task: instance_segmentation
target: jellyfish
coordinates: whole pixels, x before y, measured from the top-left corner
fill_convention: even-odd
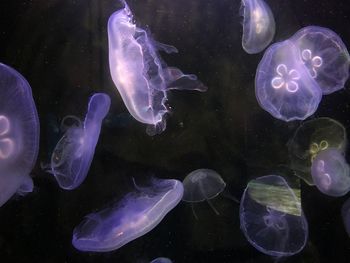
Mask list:
[[[260,52],[266,48],[271,42],[274,36],[275,32],[275,21],[272,13],[270,7],[266,4],[264,0],[242,0],[241,5],[241,12],[243,16],[243,25],[242,46],[245,51],[250,54],[255,54]]]
[[[308,236],[308,225],[302,210],[301,205],[296,196],[283,177],[275,175],[268,175],[253,180],[249,182],[242,196],[240,204],[240,219],[241,229],[249,242],[253,246],[259,251],[268,255],[277,257],[290,256],[300,252],[305,246]],[[282,189],[280,198],[274,198],[270,200],[268,205],[263,205],[252,198],[251,193],[251,185],[262,184]],[[288,201],[289,199],[288,209],[283,208]],[[266,191],[266,188],[261,188],[261,191]],[[293,210],[293,214],[288,212]]]
[[[350,198],[343,204],[341,212],[343,221],[347,234],[350,236]]]
[[[325,95],[329,94],[343,88],[349,76],[350,57],[346,46],[338,35],[330,29],[316,26],[309,26],[301,29],[293,35],[291,39],[298,48],[301,59],[308,69],[310,75],[314,78]]]
[[[110,16],[108,23],[109,59],[110,72],[112,79],[120,94],[130,114],[138,121],[148,125],[146,132],[150,135],[154,135],[160,133],[165,130],[166,126],[165,114],[169,111],[164,103],[167,101],[167,91],[170,89],[182,89],[204,91],[207,89],[193,74],[183,74],[179,69],[172,67],[167,67],[159,55],[157,51],[163,51],[167,53],[173,53],[178,51],[175,47],[159,43],[152,39],[149,33],[142,29],[137,27],[133,22],[133,16],[126,2],[122,1],[125,5],[123,9],[117,11]]]
[[[345,195],[350,189],[350,181],[349,166],[344,157],[341,151],[334,148],[329,148],[322,151],[317,155],[312,164],[311,168],[311,172],[313,180],[317,188],[323,193],[328,195],[337,197]]]
[[[322,96],[322,92],[317,83],[309,74],[306,68],[299,57],[298,48],[294,45],[292,41],[287,40],[272,45],[267,49],[257,69],[255,81],[255,90],[257,99],[261,107],[276,118],[286,121],[303,120],[310,116],[316,111]]]
[[[67,190],[71,190],[76,188],[83,182],[86,177],[93,158],[96,145],[97,144],[101,128],[102,121],[108,113],[110,106],[110,99],[108,95],[103,93],[96,93],[90,98],[87,113],[84,122],[81,124],[79,119],[73,118],[78,123],[68,128],[64,135],[57,144],[51,156],[51,162],[47,171],[48,172],[54,175],[60,187]],[[69,115],[68,118],[72,118]]]
[[[322,117],[302,123],[288,142],[288,148],[290,163],[290,167],[295,173],[299,177],[305,181],[308,185],[314,185],[314,183],[311,174],[311,166],[313,161],[320,152],[329,148],[335,148],[344,153],[347,143],[346,129],[342,124],[335,120],[330,118]]]
[[[144,235],[153,229],[162,221],[166,214],[170,211],[180,202],[183,195],[183,186],[181,182],[173,179],[159,179],[153,178],[149,187],[140,187],[135,184],[137,191],[128,194],[117,204],[102,210],[98,212],[87,215],[83,221],[74,229],[72,242],[73,246],[79,250],[84,251],[105,252],[115,250],[136,239]]]
[[[160,258],[157,258],[151,261],[150,263],[172,263],[172,261],[168,258],[162,257],[158,257]]]
[[[237,202],[240,202],[227,192],[224,191],[226,184],[220,175],[216,171],[209,169],[197,169],[188,174],[183,181],[184,190],[184,194],[182,198],[183,201],[191,203],[196,203],[206,201],[216,214],[219,215],[219,213],[210,200],[218,196],[222,192],[226,198],[227,197]],[[192,210],[195,218],[198,218],[194,210],[192,205]]]
[[[34,166],[37,158],[39,145],[39,122],[37,112],[30,85],[22,75],[14,69],[4,64],[0,63],[0,90],[1,94],[0,99],[0,165],[0,207],[15,194],[23,195],[33,190],[33,182],[30,176],[30,173]]]

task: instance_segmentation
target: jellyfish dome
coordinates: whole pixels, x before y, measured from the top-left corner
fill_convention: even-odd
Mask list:
[[[240,219],[241,229],[251,245],[261,252],[276,257],[290,256],[300,252],[304,247],[306,243],[308,235],[308,225],[297,197],[287,183],[282,177],[274,175],[268,175],[253,180],[249,182],[242,196],[240,206]],[[277,193],[284,193],[278,198],[269,199],[268,206],[252,198],[250,191],[251,186],[254,186],[255,196],[260,195],[256,193],[256,185],[263,185],[268,185],[269,187],[281,189]],[[266,191],[266,187],[262,187],[260,191]],[[288,210],[284,207],[288,201]]]
[[[320,152],[316,157],[312,164],[311,171],[312,176],[315,184],[320,191],[325,194],[332,196],[342,196],[349,192],[350,188],[350,171],[349,166],[344,157],[341,151],[334,148],[330,148]]]
[[[183,193],[183,187],[181,182],[173,179],[159,179],[153,178],[149,187],[137,187],[137,191],[128,194],[117,204],[98,212],[87,215],[85,219],[74,229],[72,242],[74,247],[82,251],[88,251],[103,252],[115,250],[121,247],[135,239],[146,234],[158,225],[162,221],[166,214],[174,208],[181,200]]]
[[[242,46],[245,51],[250,54],[255,54],[260,52],[268,46],[272,40],[274,36],[275,32],[275,21],[271,10],[269,6],[262,0],[242,0],[241,5],[241,11],[243,18],[243,25]]]
[[[291,40],[287,40],[272,45],[266,50],[263,57],[258,66],[255,81],[255,91],[257,99],[261,107],[276,118],[286,121],[303,120],[313,114],[317,109],[322,97],[322,92],[317,83],[311,76],[301,60],[297,46]]]
[[[200,202],[214,198],[222,192],[225,188],[226,184],[221,177],[216,171],[208,169],[198,169],[193,171],[184,178],[183,182],[184,190],[184,194],[181,200],[188,202]]]
[[[24,194],[33,190],[33,183],[29,174],[34,166],[37,158],[39,143],[39,122],[36,107],[33,99],[30,85],[20,73],[6,65],[0,63],[0,133],[0,206],[2,206],[10,197],[16,193],[20,194]]]
[[[308,185],[314,185],[314,183],[311,174],[311,166],[313,161],[320,152],[329,148],[335,148],[344,153],[347,143],[347,136],[345,127],[340,123],[332,118],[323,117],[303,122],[298,128],[288,143],[288,149],[290,161],[290,166],[294,171],[296,175],[305,181]]]
[[[343,88],[349,76],[350,57],[347,48],[339,36],[331,30],[327,28],[315,26],[309,26],[301,29],[293,35],[291,39],[297,46],[299,50],[300,56],[304,64],[307,68],[310,74],[316,81],[325,95],[336,91]]]
[[[68,190],[71,190],[76,188],[83,182],[86,177],[94,155],[96,145],[98,141],[102,123],[110,108],[110,99],[108,95],[103,93],[96,93],[89,99],[88,110],[84,121],[82,125],[78,119],[78,126],[73,125],[67,129],[64,135],[57,144],[52,154],[49,172],[53,174],[61,188]]]
[[[133,22],[133,16],[126,2],[122,1],[124,4],[124,8],[113,13],[108,20],[109,62],[112,79],[120,94],[130,114],[138,121],[148,125],[147,134],[154,135],[165,130],[166,126],[165,115],[168,111],[165,103],[167,100],[167,90],[172,89],[182,89],[204,91],[207,89],[197,78],[194,74],[187,75],[182,73],[179,69],[171,67],[167,67],[159,55],[157,51],[164,51],[168,53],[178,52],[175,47],[159,43],[152,39],[149,33],[142,29],[137,27]]]

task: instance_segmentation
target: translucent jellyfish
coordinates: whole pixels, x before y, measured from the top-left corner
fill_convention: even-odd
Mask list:
[[[301,178],[310,185],[314,185],[311,173],[311,166],[313,161],[319,152],[331,148],[335,148],[344,153],[347,143],[347,137],[345,128],[342,124],[330,118],[318,118],[302,123],[288,143],[288,149],[290,161],[290,166],[294,171],[297,176]]]
[[[226,186],[226,184],[219,174],[216,171],[208,169],[197,169],[188,174],[183,181],[184,190],[184,194],[182,198],[183,201],[193,203],[207,201],[210,206],[217,215],[219,215],[219,213],[213,205],[210,200],[216,197],[221,193],[224,193],[224,196],[229,198],[237,202],[239,202],[227,192],[223,192]],[[194,216],[197,217],[193,209]]]
[[[256,179],[249,182],[242,196],[240,206],[240,219],[241,229],[249,242],[259,251],[266,254],[277,257],[290,256],[300,252],[305,246],[308,236],[308,225],[302,210],[300,202],[292,190],[287,183],[284,178],[274,175],[268,175]],[[282,189],[280,198],[274,198],[269,201],[269,205],[264,205],[254,200],[250,194],[252,185],[257,189],[255,184],[263,184]],[[284,207],[289,199],[288,210]],[[261,188],[261,192],[267,189]],[[288,211],[294,211],[290,214]]]
[[[267,49],[257,69],[255,83],[255,90],[257,99],[261,107],[276,118],[286,121],[303,120],[310,116],[316,111],[322,96],[322,92],[317,83],[310,75],[307,69],[301,60],[298,48],[294,45],[292,41],[287,40],[272,45]]]
[[[183,188],[182,183],[176,180],[154,179],[149,187],[139,187],[135,185],[138,191],[127,194],[118,204],[95,213],[87,215],[83,221],[74,229],[72,243],[75,248],[82,251],[88,251],[103,252],[115,250],[135,239],[146,234],[158,225],[169,211],[171,211],[181,200],[183,193]]]
[[[0,63],[0,90],[1,94],[0,99],[0,184],[0,207],[16,193],[22,195],[32,191],[33,187],[33,183],[29,174],[31,171],[36,161],[39,147],[39,122],[35,104],[33,99],[30,85],[20,73],[6,65]]]
[[[164,51],[168,53],[178,52],[175,47],[156,42],[145,30],[137,27],[133,22],[133,16],[126,2],[122,1],[126,6],[122,9],[117,11],[110,16],[108,23],[109,55],[109,62],[112,79],[120,94],[130,114],[137,120],[142,123],[148,124],[147,133],[152,135],[163,132],[166,127],[165,115],[168,111],[165,105],[167,98],[167,91],[170,89],[183,89],[203,91],[207,89],[197,78],[194,74],[187,75],[182,73],[179,69],[171,67],[167,67],[158,54],[158,51]]]
[[[243,27],[242,46],[245,51],[250,54],[258,53],[265,49],[269,45],[273,38],[275,33],[275,21],[273,15],[269,6],[262,0],[242,0],[241,5],[241,13],[243,16]]]
[[[160,257],[158,258],[157,258],[151,261],[150,263],[172,263],[172,261],[168,258]]]
[[[312,177],[315,184],[320,191],[325,194],[336,197],[345,195],[350,189],[350,173],[349,166],[346,161],[342,153],[338,150],[334,148],[329,148],[322,151],[317,155],[312,164],[311,171]]]
[[[64,135],[57,144],[52,154],[50,166],[48,171],[54,175],[61,188],[69,190],[75,189],[83,182],[86,177],[93,158],[96,145],[97,144],[101,128],[102,121],[108,113],[110,106],[110,99],[108,95],[103,93],[95,93],[90,99],[86,116],[84,122],[81,124],[78,118],[77,121],[79,123],[68,128]]]
[[[350,236],[350,198],[343,204],[341,213],[342,215],[343,221],[347,234]]]
[[[309,26],[303,28],[296,33],[291,39],[298,47],[302,60],[308,69],[310,74],[316,81],[322,90],[324,94],[329,94],[343,88],[347,79],[348,79],[349,75],[350,56],[345,45],[338,35],[330,29],[316,26]]]

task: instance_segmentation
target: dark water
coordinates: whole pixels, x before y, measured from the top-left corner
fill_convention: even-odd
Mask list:
[[[0,2],[0,61],[15,68],[25,76],[32,87],[41,123],[41,143],[38,161],[33,173],[35,191],[24,198],[14,198],[0,208],[0,262],[126,262],[145,262],[159,256],[166,256],[179,263],[194,262],[274,262],[274,259],[255,250],[245,239],[239,228],[238,205],[222,196],[213,201],[221,215],[216,216],[206,203],[195,206],[199,220],[194,219],[189,204],[181,203],[151,232],[114,252],[100,254],[79,252],[71,246],[72,231],[85,215],[122,196],[133,189],[131,177],[146,178],[152,175],[163,178],[176,178],[181,180],[191,171],[200,168],[210,168],[219,172],[227,183],[230,192],[239,199],[249,179],[268,174],[280,174],[288,177],[288,155],[286,143],[301,122],[286,123],[275,119],[258,106],[254,92],[254,73],[263,53],[249,56],[241,49],[240,0],[134,0],[129,2],[139,26],[148,27],[158,41],[176,46],[179,50],[179,54],[162,56],[167,64],[197,75],[210,89],[205,93],[175,91],[170,93],[168,102],[172,110],[165,133],[151,138],[145,132],[145,126],[131,119],[109,75],[106,24],[111,13],[120,7],[117,0],[5,0]],[[84,117],[89,96],[98,91],[108,93],[112,100],[111,111],[103,127],[92,165],[86,181],[75,191],[64,191],[59,188],[53,177],[40,170],[40,162],[47,162],[57,139],[55,132],[61,119],[68,114]],[[309,240],[303,251],[299,254],[279,261],[292,262],[350,262],[350,240],[345,231],[340,214],[341,205],[348,197],[334,198],[321,194],[315,187],[311,187],[301,182],[302,205],[309,224]],[[328,27],[338,33],[350,48],[350,4],[348,0],[333,1],[321,0],[267,0],[275,16],[276,24],[275,42],[287,38],[303,26],[316,25]],[[336,119],[346,127],[350,128],[350,85],[348,81],[347,88],[323,98],[318,110],[312,118],[326,116]]]

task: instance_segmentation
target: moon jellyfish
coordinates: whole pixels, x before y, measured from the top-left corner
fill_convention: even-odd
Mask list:
[[[97,144],[101,128],[102,121],[108,113],[110,106],[110,99],[108,95],[103,93],[96,93],[90,98],[87,113],[84,122],[81,124],[78,118],[77,122],[79,123],[68,128],[64,135],[57,144],[52,154],[49,172],[53,174],[61,188],[69,190],[75,189],[83,182],[86,177],[92,161],[96,145]]]
[[[324,94],[329,94],[343,88],[347,79],[348,79],[349,75],[350,56],[345,45],[339,36],[330,29],[316,26],[309,26],[303,28],[296,33],[291,39],[298,47],[302,60],[308,69],[310,74],[316,81],[322,90]]]
[[[193,203],[207,201],[210,206],[217,215],[219,215],[219,213],[212,204],[210,200],[216,197],[221,193],[224,193],[225,197],[227,197],[237,202],[238,202],[235,198],[228,193],[223,192],[226,186],[226,184],[219,174],[215,171],[210,169],[197,169],[188,174],[183,181],[184,190],[184,194],[182,198],[183,201]],[[193,209],[194,216],[197,217]]]
[[[276,118],[286,121],[300,120],[304,120],[315,112],[320,102],[322,96],[322,92],[317,83],[309,74],[300,57],[298,48],[294,45],[292,41],[288,40],[271,45],[266,51],[258,66],[255,81],[255,90],[257,99],[261,107]]]
[[[183,193],[183,187],[181,182],[176,180],[154,179],[149,187],[140,187],[136,186],[137,191],[128,194],[117,204],[98,212],[87,215],[83,221],[74,229],[72,243],[75,248],[82,251],[86,251],[105,252],[115,250],[135,239],[146,234],[158,225],[169,211],[173,209],[181,200]]]
[[[304,247],[306,243],[308,235],[308,225],[302,210],[300,202],[293,191],[282,177],[274,175],[268,175],[256,179],[249,182],[242,196],[240,206],[240,219],[241,229],[249,242],[259,251],[266,254],[277,257],[290,256],[300,252]],[[264,205],[254,200],[250,194],[252,185],[254,188],[258,184],[264,184],[274,188],[278,187],[283,194],[278,198],[272,198],[268,205]],[[288,210],[283,206],[288,202]],[[261,192],[267,189],[261,188]],[[293,210],[293,214],[288,212]]]
[[[311,166],[313,161],[320,152],[329,148],[335,148],[344,153],[347,143],[347,139],[346,131],[343,125],[335,120],[323,117],[315,119],[302,123],[288,143],[288,148],[290,163],[290,167],[298,177],[302,178],[307,184],[312,185],[314,184],[311,174]]]
[[[172,261],[170,259],[162,257],[158,257],[160,258],[157,258],[151,261],[150,263],[172,263]]]
[[[347,234],[350,236],[350,198],[343,204],[341,213],[342,215],[343,221]]]
[[[33,183],[29,174],[34,166],[37,158],[39,143],[39,122],[35,104],[33,99],[30,85],[22,75],[14,69],[4,64],[0,63],[0,90],[1,94],[0,99],[0,165],[0,207],[16,193],[22,195],[32,191],[33,187]]]
[[[243,24],[242,47],[247,53],[252,54],[259,53],[269,45],[273,38],[275,33],[275,21],[273,15],[269,6],[262,0],[242,0],[241,5],[241,12],[243,16]]]
[[[122,1],[126,7],[117,11],[110,16],[108,23],[109,57],[109,62],[111,77],[121,96],[130,114],[138,121],[142,123],[148,124],[147,133],[150,135],[154,135],[165,130],[166,126],[165,115],[168,111],[165,103],[167,100],[167,91],[170,89],[182,89],[204,91],[207,89],[197,78],[194,74],[187,75],[182,73],[179,69],[171,67],[167,67],[159,55],[157,51],[164,51],[168,53],[178,52],[175,47],[159,43],[152,39],[149,33],[142,29],[137,27],[133,22],[133,16],[126,2]]]
[[[349,166],[346,161],[345,158],[341,152],[334,148],[330,148],[320,152],[316,157],[312,163],[311,172],[313,180],[318,189],[323,193],[332,196],[336,196],[336,197],[345,195],[350,189],[350,181]]]

